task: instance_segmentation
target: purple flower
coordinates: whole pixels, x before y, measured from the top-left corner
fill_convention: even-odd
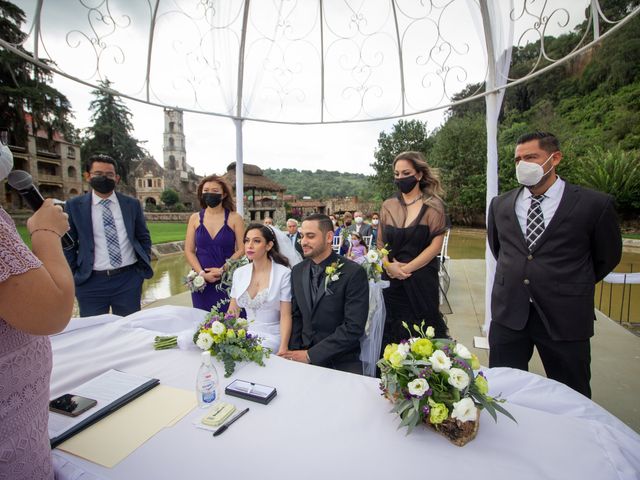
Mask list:
[[[227,313],[224,315],[224,319],[227,320],[231,320],[235,318],[235,316],[231,313]]]
[[[464,368],[469,369],[470,369],[470,365],[464,360],[460,358],[456,358],[452,361],[455,363],[456,363]]]
[[[428,405],[424,405],[422,408],[422,413],[426,416],[428,416],[430,413],[430,407]]]

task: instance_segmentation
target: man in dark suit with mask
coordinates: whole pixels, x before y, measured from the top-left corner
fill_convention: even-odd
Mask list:
[[[292,288],[292,332],[289,344],[289,350],[280,355],[291,360],[362,374],[362,364],[360,360],[360,338],[363,334],[368,314],[369,300],[367,276],[363,268],[354,262],[337,255],[332,249],[333,225],[328,216],[314,213],[302,221],[301,240],[305,260],[293,267],[291,276]]]
[[[116,170],[116,162],[108,155],[94,155],[87,160],[85,178],[90,184],[92,191],[67,201],[65,208],[69,216],[70,229],[69,233],[75,241],[73,249],[65,250],[65,255],[73,273],[81,317],[108,313],[110,308],[114,315],[125,316],[140,310],[142,283],[145,278],[152,278],[153,272],[150,263],[151,240],[139,200],[114,192],[120,178]]]
[[[563,383],[590,398],[590,338],[594,332],[594,285],[604,278],[620,261],[622,246],[619,225],[611,196],[564,182],[555,172],[562,158],[558,139],[550,133],[538,132],[519,137],[515,152],[516,174],[521,187],[494,198],[489,208],[488,221],[488,242],[497,263],[491,298],[492,319],[489,337],[491,367],[505,366],[526,370],[535,345],[539,353],[548,377]]]

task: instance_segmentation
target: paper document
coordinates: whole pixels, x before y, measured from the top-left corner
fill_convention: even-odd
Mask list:
[[[137,388],[149,382],[150,378],[131,374],[112,369],[66,393],[83,396],[97,401],[97,405],[91,408],[82,414],[76,417],[70,417],[59,413],[53,412],[49,412],[49,438],[53,438],[57,437],[85,420],[89,417],[100,411]]]
[[[193,391],[188,391],[164,385],[160,385],[129,403],[110,415],[86,429],[59,445],[59,449],[109,468],[113,467],[142,445],[150,438],[164,428],[172,426],[196,406],[196,397]]]

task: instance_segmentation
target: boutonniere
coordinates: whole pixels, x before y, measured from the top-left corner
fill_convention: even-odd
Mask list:
[[[325,287],[325,291],[327,291],[329,285],[337,281],[342,273],[339,271],[342,267],[345,264],[339,260],[332,263],[325,268],[325,282],[324,280]]]

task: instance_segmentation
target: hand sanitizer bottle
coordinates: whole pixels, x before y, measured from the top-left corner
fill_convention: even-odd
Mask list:
[[[219,379],[217,371],[215,367],[211,362],[211,355],[209,351],[204,351],[201,355],[202,362],[197,375],[196,384],[196,392],[199,408],[208,408],[217,400],[218,396]]]

